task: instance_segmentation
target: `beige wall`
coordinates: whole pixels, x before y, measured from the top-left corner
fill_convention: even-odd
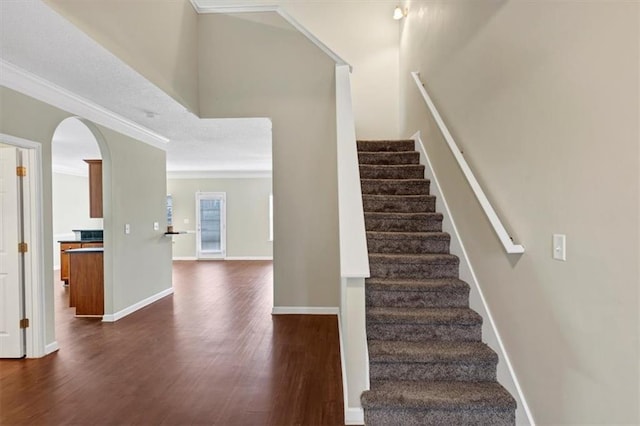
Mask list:
[[[89,218],[89,181],[87,177],[56,173],[52,173],[52,200],[53,244],[54,268],[60,268],[59,238],[69,238],[69,234],[73,235],[73,229],[103,229],[103,222],[102,218]]]
[[[639,200],[639,2],[591,2],[413,1],[401,38],[402,130],[405,137],[421,131],[475,270],[537,424],[635,424],[639,423],[639,323],[638,319]],[[426,86],[480,182],[516,240],[527,248],[522,256],[506,255],[434,126],[408,72],[420,71]],[[567,234],[567,262],[551,259],[552,233]]]
[[[198,111],[197,48],[197,15],[188,0],[137,0],[115,1],[55,0],[44,0],[53,8],[138,72],[197,115]]]
[[[363,139],[397,138],[399,134],[399,80],[398,75],[399,53],[399,22],[392,19],[393,8],[399,3],[394,0],[365,0],[353,1],[335,0],[313,1],[285,0],[199,0],[202,4],[218,6],[263,5],[279,5],[295,19],[331,49],[353,66],[352,80],[352,88],[357,137]]]
[[[161,234],[166,226],[165,211],[166,177],[165,152],[105,128],[88,123],[101,146],[103,162],[109,162],[111,167],[104,167],[103,186],[105,245],[105,310],[107,314],[114,313],[171,287],[171,249],[170,240]],[[0,132],[40,143],[42,147],[44,254],[45,300],[47,330],[45,343],[49,344],[55,341],[53,313],[53,254],[51,140],[57,125],[71,114],[6,88],[0,86]],[[132,231],[130,235],[124,235],[124,223],[131,223]],[[160,222],[161,230],[153,231],[153,221]]]
[[[272,190],[271,178],[223,178],[209,179],[168,179],[167,183],[168,193],[172,195],[173,201],[173,221],[175,230],[190,230],[195,231],[196,222],[195,207],[195,198],[196,192],[226,192],[226,257],[273,257],[273,244],[269,239],[269,196]],[[191,258],[196,256],[196,237],[194,233],[173,237],[173,258]],[[185,219],[190,222],[185,225]]]
[[[399,83],[398,74],[399,52],[399,22],[392,19],[393,8],[398,4],[395,0],[366,0],[354,1],[332,0],[319,1],[279,0],[199,0],[202,5],[225,6],[267,6],[279,5],[325,44],[353,66],[352,86],[357,136],[361,138],[397,138],[399,133]],[[197,15],[187,0],[130,0],[126,1],[44,0],[51,6],[125,62],[196,114],[198,102],[197,51],[200,41],[197,36]]]
[[[268,116],[273,120],[273,132],[274,258],[274,305],[279,306],[339,306],[339,266],[338,249],[335,96],[335,64],[319,49],[291,27],[275,13],[264,14],[244,14],[240,17],[225,15],[201,15],[199,19],[201,111],[202,117]]]

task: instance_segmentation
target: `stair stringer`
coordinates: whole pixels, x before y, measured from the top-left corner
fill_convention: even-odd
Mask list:
[[[535,426],[535,422],[525,398],[520,385],[505,348],[492,315],[461,239],[436,175],[422,141],[420,131],[411,137],[415,142],[415,149],[420,155],[420,163],[425,166],[424,178],[431,180],[431,194],[436,196],[436,211],[442,213],[443,217],[442,227],[444,232],[448,232],[451,236],[450,245],[450,253],[458,256],[460,260],[459,267],[459,277],[470,285],[469,306],[483,318],[482,335],[482,341],[497,353],[499,360],[497,367],[497,381],[508,390],[517,402],[516,425],[530,425]]]

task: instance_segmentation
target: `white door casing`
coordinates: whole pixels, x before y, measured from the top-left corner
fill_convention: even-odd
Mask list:
[[[19,327],[23,312],[23,290],[21,280],[21,259],[18,250],[21,235],[20,228],[20,194],[18,188],[18,178],[16,173],[18,149],[4,145],[0,145],[0,300],[0,358],[19,358],[25,355],[25,341],[24,330]]]

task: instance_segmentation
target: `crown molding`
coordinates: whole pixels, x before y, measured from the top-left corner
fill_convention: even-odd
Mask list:
[[[331,49],[299,22],[282,7],[275,5],[262,5],[260,6],[247,4],[230,6],[207,6],[200,4],[200,0],[189,0],[197,14],[217,14],[248,13],[273,12],[277,13],[298,31],[319,48],[327,55],[338,65],[347,65],[352,72],[352,66],[335,52]]]
[[[211,171],[167,171],[167,179],[235,179],[268,178],[272,178],[272,171],[266,170],[215,170]]]
[[[169,139],[151,130],[121,116],[46,80],[22,69],[10,63],[0,59],[0,85],[4,86],[68,112],[76,115],[160,149],[166,150]]]

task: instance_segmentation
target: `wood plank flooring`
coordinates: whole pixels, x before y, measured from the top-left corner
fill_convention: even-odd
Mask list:
[[[0,424],[149,425],[342,425],[344,417],[337,320],[335,316],[271,316],[272,296],[272,261],[218,261],[214,262],[174,262],[174,295],[165,298],[115,323],[103,323],[98,320],[73,317],[73,309],[68,308],[68,293],[59,282],[55,284],[56,304],[56,333],[61,350],[44,358],[24,360],[0,360]]]

